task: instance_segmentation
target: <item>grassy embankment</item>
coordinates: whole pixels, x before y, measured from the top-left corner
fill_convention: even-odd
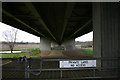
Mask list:
[[[79,50],[86,52],[87,54],[91,54],[92,56],[93,52],[93,49],[86,49],[84,48]]]
[[[1,56],[2,54],[2,58],[16,58],[25,56],[30,57],[38,57],[40,53],[40,49],[38,48],[34,49],[28,49],[24,52],[18,53],[0,53]],[[18,49],[17,48],[17,50],[18,50]]]

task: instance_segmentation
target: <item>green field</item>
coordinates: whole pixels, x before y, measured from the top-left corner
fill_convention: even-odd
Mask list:
[[[38,57],[40,53],[40,49],[38,48],[34,49],[30,49],[24,52],[18,53],[1,53],[0,55],[2,55],[2,58],[16,58],[25,56],[30,57]]]
[[[36,57],[40,55],[40,48],[39,44],[16,44],[13,51],[24,51],[20,53],[0,53],[0,56],[3,58],[16,58],[25,56],[30,57]],[[9,46],[4,44],[0,44],[0,51],[10,51]]]
[[[79,50],[86,52],[88,54],[93,54],[93,49],[86,49],[84,48]]]

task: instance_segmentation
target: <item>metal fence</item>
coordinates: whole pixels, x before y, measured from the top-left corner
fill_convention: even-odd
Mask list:
[[[79,79],[111,79],[115,78],[118,79],[119,77],[118,75],[120,70],[119,67],[119,65],[110,67],[96,66],[98,67],[79,67],[75,68],[77,67],[69,68],[60,68],[59,65],[59,61],[74,60],[98,60],[96,61],[100,60],[101,62],[108,61],[112,63],[114,62],[118,62],[116,63],[119,64],[119,58],[89,58],[73,59],[45,59],[40,57],[39,59],[22,57],[18,58],[5,58],[1,59],[4,61],[8,60],[12,62],[9,64],[10,63],[3,65],[3,73],[5,72],[6,77],[5,75],[4,77],[4,73],[3,76],[3,78],[7,78],[6,71],[11,72],[9,71],[14,72],[14,71],[17,72],[18,70],[18,73],[14,73],[16,74],[10,76],[13,76],[12,78],[16,78],[15,75],[18,75],[17,79],[18,77],[19,79],[21,74],[22,75],[24,75],[21,78],[29,79],[39,79],[37,78],[42,79],[63,79],[61,80],[66,79],[64,80],[69,79],[76,79],[74,80]],[[10,78],[12,77],[8,77]],[[56,76],[58,77],[55,77]]]

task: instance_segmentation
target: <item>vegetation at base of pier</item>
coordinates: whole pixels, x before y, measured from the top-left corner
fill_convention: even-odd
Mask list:
[[[87,48],[83,48],[79,50],[84,51],[88,54],[93,54],[93,49],[92,48],[88,49]]]

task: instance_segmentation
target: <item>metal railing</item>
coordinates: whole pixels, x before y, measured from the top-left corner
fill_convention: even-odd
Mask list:
[[[50,62],[55,61],[60,62],[58,61],[73,60],[94,60],[109,61],[113,62],[115,61],[116,63],[116,60],[119,65],[120,60],[119,62],[120,58],[89,58],[73,59],[45,59],[40,57],[39,59],[37,58],[38,59],[32,58],[27,58],[24,56],[25,57],[15,58],[2,58],[2,60],[7,60],[18,61],[20,63],[24,63],[24,68],[18,68],[12,69],[8,68],[10,69],[3,68],[3,70],[14,71],[24,71],[25,73],[25,77],[26,79],[30,79],[31,74],[34,75],[39,76],[37,75],[41,75],[41,72],[46,71],[58,71],[60,72],[59,76],[60,74],[60,78],[58,79],[99,79],[114,78],[119,78],[118,73],[119,75],[119,70],[120,70],[118,66],[118,65],[114,67],[104,67],[100,66],[94,67],[85,67],[87,68],[81,67],[79,67],[75,68],[77,67],[69,68],[58,68],[60,67],[56,68],[51,68],[53,69],[49,68],[43,68],[43,62]],[[85,70],[83,71],[91,70],[92,74],[91,76],[85,77],[68,78],[64,78],[63,71],[77,71],[80,70]],[[102,72],[102,71],[104,72],[105,70],[110,71],[114,71],[114,74],[116,75],[104,76],[98,76],[96,75],[98,71]],[[39,61],[40,66],[38,66],[40,67],[36,69],[32,69],[31,64],[32,61]]]

